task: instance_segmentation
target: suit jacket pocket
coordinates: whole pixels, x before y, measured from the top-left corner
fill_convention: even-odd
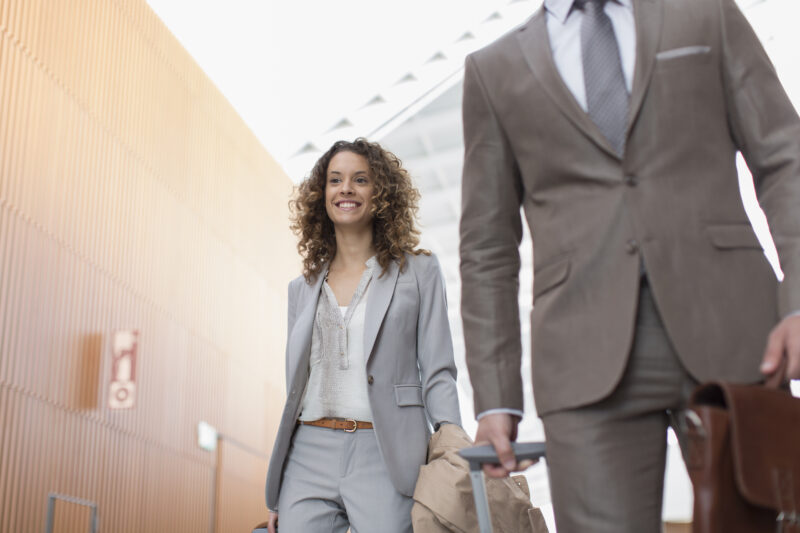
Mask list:
[[[724,224],[710,225],[706,227],[706,231],[711,242],[717,249],[753,249],[762,250],[762,247],[749,223],[740,223],[738,224]]]
[[[656,53],[656,60],[662,61],[695,55],[708,54],[711,50],[711,46],[699,45],[694,45],[666,50]]]
[[[570,263],[569,258],[564,258],[553,263],[550,263],[536,270],[534,274],[534,298],[539,297],[547,291],[562,283],[568,276],[570,268]]]
[[[680,48],[672,49],[661,52],[656,55],[655,67],[654,71],[655,75],[668,73],[673,77],[676,70],[682,72],[687,71],[686,76],[693,78],[694,75],[688,73],[689,71],[704,70],[714,65],[710,47],[698,46],[691,46]]]
[[[395,392],[396,404],[401,407],[408,406],[423,406],[422,389],[420,385],[412,384],[403,384],[399,385],[395,385]]]

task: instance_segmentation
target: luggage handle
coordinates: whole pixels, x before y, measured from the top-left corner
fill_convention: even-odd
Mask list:
[[[466,448],[459,451],[459,455],[469,462],[470,470],[480,470],[483,464],[492,463],[499,463],[496,451],[492,445],[485,445]],[[513,451],[517,461],[539,459],[545,456],[546,446],[544,442],[538,442],[518,443],[511,443]]]
[[[481,533],[491,533],[492,529],[491,520],[482,468],[483,464],[492,463],[500,463],[493,445],[484,445],[461,449],[458,454],[469,463],[470,475],[479,526]],[[545,456],[546,447],[544,442],[517,443],[511,442],[512,449],[518,461],[539,459]]]

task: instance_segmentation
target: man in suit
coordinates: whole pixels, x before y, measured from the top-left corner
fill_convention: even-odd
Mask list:
[[[462,309],[467,355],[479,424],[476,440],[492,442],[503,463],[486,471],[500,477],[517,466],[509,445],[522,412],[518,280],[522,206],[534,241],[534,308],[531,318],[534,396],[546,433],[552,498],[559,532],[660,532],[661,503],[668,425],[683,435],[678,416],[695,384],[712,379],[754,383],[786,363],[786,377],[800,378],[800,160],[800,122],[756,36],[732,0],[547,0],[528,23],[467,58],[463,102],[465,149],[461,234]],[[750,225],[739,192],[735,159],[740,150],[749,166],[780,257],[784,278],[779,284]]]

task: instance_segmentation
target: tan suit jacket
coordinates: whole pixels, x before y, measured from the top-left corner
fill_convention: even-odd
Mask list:
[[[634,0],[637,46],[625,155],[620,159],[562,81],[551,56],[544,10],[539,10],[527,24],[467,58],[463,102],[465,142],[461,236],[462,311],[469,369],[475,392],[475,412],[496,408],[522,408],[519,320],[517,298],[522,205],[534,242],[534,308],[531,318],[535,398],[539,414],[592,403],[611,393],[623,373],[633,334],[640,265],[642,260],[668,332],[682,362],[695,378],[750,382],[760,379],[758,368],[768,332],[780,317],[800,308],[800,122],[755,34],[732,0]],[[738,189],[735,154],[740,149],[750,168],[780,256],[785,279],[779,284],[748,221]]]

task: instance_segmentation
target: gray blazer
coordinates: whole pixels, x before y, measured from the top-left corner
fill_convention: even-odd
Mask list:
[[[445,291],[439,264],[435,256],[417,256],[406,254],[407,264],[402,273],[393,262],[385,274],[373,278],[367,302],[364,337],[367,360],[364,378],[368,384],[368,393],[378,444],[393,483],[399,492],[408,496],[413,494],[420,466],[426,462],[427,447],[432,425],[436,427],[443,422],[461,424],[456,385],[456,370],[447,313]],[[266,484],[266,502],[269,509],[276,510],[284,468],[308,379],[313,320],[324,275],[319,275],[311,285],[301,276],[289,283],[288,330],[286,360],[287,399],[272,452]]]

